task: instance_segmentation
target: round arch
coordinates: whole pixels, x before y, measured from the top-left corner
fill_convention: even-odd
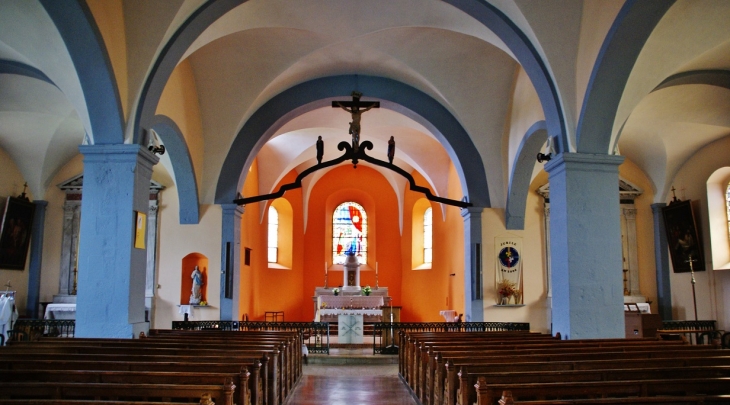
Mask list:
[[[381,100],[381,106],[404,114],[430,130],[444,146],[453,161],[461,180],[461,186],[469,200],[475,207],[490,207],[486,175],[481,157],[468,134],[455,117],[438,102],[426,94],[410,86],[388,78],[354,75],[345,75],[316,79],[294,86],[271,99],[255,112],[238,133],[223,164],[216,189],[216,203],[225,204],[234,200],[245,179],[246,168],[250,165],[260,149],[276,130],[291,119],[307,112],[330,104],[332,98],[345,97],[353,91],[359,91],[368,97]]]

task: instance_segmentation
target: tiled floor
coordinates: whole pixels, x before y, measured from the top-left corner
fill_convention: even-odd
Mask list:
[[[404,384],[398,376],[398,364],[355,364],[359,359],[366,363],[368,357],[373,360],[372,348],[364,349],[332,349],[329,358],[331,364],[320,364],[312,361],[303,367],[303,375],[285,405],[313,405],[317,404],[336,405],[413,405],[417,404]],[[332,364],[338,359],[347,359],[346,364]]]

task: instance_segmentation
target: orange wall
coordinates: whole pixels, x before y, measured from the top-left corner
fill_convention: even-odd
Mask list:
[[[355,201],[363,206],[368,216],[368,265],[373,270],[361,270],[361,285],[375,287],[375,267],[378,263],[378,285],[388,287],[394,306],[402,306],[401,321],[442,321],[438,311],[451,308],[463,313],[463,222],[458,207],[447,207],[445,221],[439,204],[432,204],[434,223],[434,261],[432,270],[412,271],[412,248],[411,243],[413,206],[424,195],[406,190],[402,236],[399,221],[398,201],[395,192],[385,178],[376,171],[362,165],[355,169],[350,165],[343,165],[325,174],[312,189],[309,197],[307,227],[305,234],[301,189],[289,191],[282,197],[288,201],[292,209],[292,263],[290,269],[269,268],[266,255],[267,215],[261,220],[260,203],[248,205],[242,218],[241,241],[241,314],[248,314],[250,320],[263,320],[265,311],[284,311],[286,321],[311,321],[314,317],[313,293],[315,288],[324,285],[324,263],[331,265],[332,240],[331,229],[332,213],[337,206],[346,201]],[[243,195],[250,196],[257,195],[257,168],[255,164],[245,182]],[[461,195],[458,179],[452,166],[449,176],[450,183],[449,198],[460,199]],[[331,288],[342,284],[342,272],[329,270],[328,283]],[[242,264],[245,246],[253,249],[251,267]],[[292,171],[277,186],[292,182],[297,174]],[[413,173],[418,185],[427,185],[426,181],[419,174]]]
[[[332,235],[331,230],[332,214],[337,206],[346,201],[353,201],[361,204],[367,213],[368,223],[368,265],[374,270],[361,272],[360,285],[375,287],[375,264],[379,264],[379,286],[388,286],[390,295],[394,298],[393,305],[400,305],[401,255],[397,197],[389,183],[376,171],[362,165],[355,169],[348,165],[339,167],[329,172],[318,181],[310,194],[308,224],[306,233],[303,237],[304,247],[303,261],[305,266],[305,275],[301,294],[311,300],[315,286],[324,286],[324,262],[332,264]],[[342,284],[342,271],[329,271],[328,284],[333,287]],[[312,320],[314,315],[313,305],[309,304],[304,309],[305,319]]]
[[[406,303],[401,310],[401,322],[444,322],[439,312],[445,309],[453,309],[460,313],[464,312],[463,296],[464,264],[463,221],[459,208],[447,205],[444,217],[441,204],[431,202],[433,213],[433,261],[431,270],[413,270],[413,251],[411,245],[413,229],[413,208],[423,195],[406,189],[405,198],[404,230],[402,250],[403,285],[408,287],[403,290],[402,301]],[[461,190],[453,165],[450,165],[448,198],[461,200]],[[429,183],[415,171],[412,175],[417,184],[425,186]],[[449,276],[454,272],[456,276]]]
[[[264,228],[263,233],[263,241],[261,237],[262,231],[260,224],[260,212],[259,205],[264,203],[253,203],[245,206],[241,221],[240,240],[239,297],[239,313],[241,318],[244,314],[248,314],[249,319],[253,320],[256,308],[255,289],[256,272],[254,271],[257,257],[263,255],[264,260],[266,260],[265,245],[266,241]],[[259,194],[258,189],[258,167],[256,159],[250,169],[245,181],[242,193],[245,196],[254,196]],[[252,249],[251,265],[247,266],[244,261],[246,248]]]

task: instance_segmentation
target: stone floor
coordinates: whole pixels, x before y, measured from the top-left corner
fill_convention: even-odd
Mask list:
[[[309,355],[309,363],[303,367],[303,375],[285,405],[313,405],[317,404],[340,405],[411,405],[418,404],[398,376],[397,356],[373,355],[371,346],[364,348],[332,348],[329,356],[321,355]]]

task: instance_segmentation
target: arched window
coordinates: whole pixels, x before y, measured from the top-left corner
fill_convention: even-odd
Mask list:
[[[268,210],[268,263],[277,263],[278,259],[278,234],[279,218],[278,211],[271,205]]]
[[[364,264],[367,262],[367,214],[362,206],[354,202],[346,202],[339,205],[335,210],[333,214],[332,228],[333,244],[333,264],[344,264],[347,253],[357,255],[359,263]]]
[[[423,224],[423,263],[432,263],[433,252],[432,247],[432,208],[428,207],[424,213]]]

